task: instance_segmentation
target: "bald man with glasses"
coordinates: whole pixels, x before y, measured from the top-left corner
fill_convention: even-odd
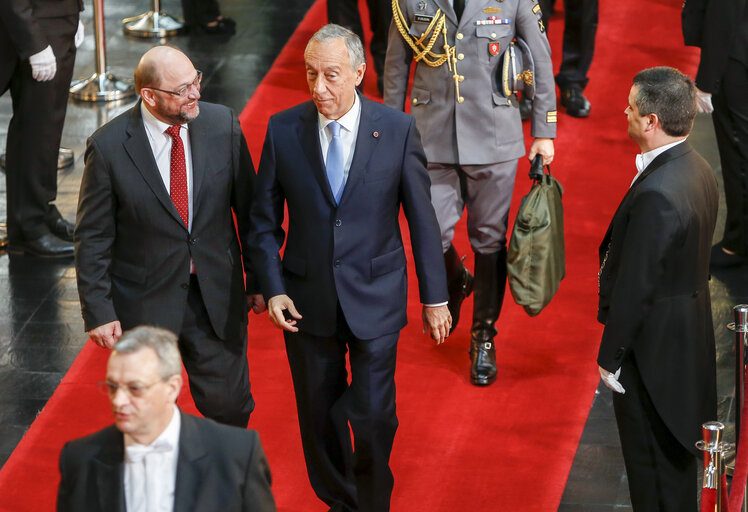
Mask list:
[[[75,230],[75,261],[84,325],[92,341],[103,348],[112,348],[123,330],[142,324],[159,326],[176,333],[196,405],[202,414],[222,423],[246,427],[253,407],[246,352],[248,308],[260,313],[265,307],[262,297],[255,293],[254,274],[241,248],[246,246],[254,169],[238,120],[229,108],[200,101],[202,75],[184,53],[172,47],[158,46],[145,53],[135,71],[135,86],[142,99],[134,107],[96,131],[88,141]]]

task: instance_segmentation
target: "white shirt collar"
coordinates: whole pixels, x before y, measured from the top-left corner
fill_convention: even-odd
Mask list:
[[[632,181],[632,185],[655,158],[664,152],[673,147],[684,142],[687,138],[687,136],[679,140],[659,147],[644,153],[638,154],[636,155],[635,162],[637,173]]]
[[[337,121],[342,127],[349,132],[354,132],[356,128],[360,114],[361,108],[361,103],[358,97],[358,93],[354,93],[354,105],[339,119]],[[326,118],[325,116],[318,112],[318,116],[320,131],[325,130],[328,124],[336,120],[334,120]]]

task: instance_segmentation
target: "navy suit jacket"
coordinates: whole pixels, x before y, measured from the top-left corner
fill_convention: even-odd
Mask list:
[[[317,108],[311,101],[276,114],[270,118],[260,163],[255,198],[251,207],[250,256],[266,299],[281,294],[288,294],[303,317],[297,324],[301,331],[318,336],[330,336],[335,332],[338,302],[352,333],[359,339],[369,339],[399,331],[407,322],[406,308],[407,292],[406,259],[399,223],[400,206],[407,217],[422,303],[444,303],[448,298],[438,223],[430,199],[430,182],[426,169],[426,160],[413,117],[361,97],[361,114],[353,159],[340,204],[336,205],[327,179],[319,141]],[[282,228],[285,202],[288,209],[288,237]],[[285,239],[286,246],[282,261],[279,252]]]
[[[174,510],[181,512],[275,512],[276,508],[270,487],[271,479],[269,467],[257,432],[219,424],[214,421],[181,413],[181,426],[178,450]],[[63,447],[60,457],[61,480],[58,493],[57,512],[77,511],[96,512],[125,512],[124,481],[124,435],[113,425],[91,435],[69,442]]]

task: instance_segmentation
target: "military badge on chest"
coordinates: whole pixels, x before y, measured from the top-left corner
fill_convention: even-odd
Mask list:
[[[498,42],[494,41],[493,41],[488,44],[488,51],[491,56],[495,56],[499,54],[500,50],[500,46]]]

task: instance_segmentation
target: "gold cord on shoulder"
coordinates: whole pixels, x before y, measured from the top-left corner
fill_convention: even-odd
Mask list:
[[[446,16],[439,8],[424,32],[418,39],[408,33],[410,29],[407,25],[407,21],[400,8],[399,0],[392,0],[393,19],[400,34],[413,51],[413,58],[415,62],[422,62],[431,67],[438,67],[446,62],[454,80],[457,101],[461,103],[465,100],[459,95],[459,83],[462,79],[457,72],[457,60],[455,47],[449,45],[447,35]],[[440,33],[443,37],[444,43],[442,47],[445,53],[434,53],[433,48]],[[424,43],[428,38],[428,42]]]

